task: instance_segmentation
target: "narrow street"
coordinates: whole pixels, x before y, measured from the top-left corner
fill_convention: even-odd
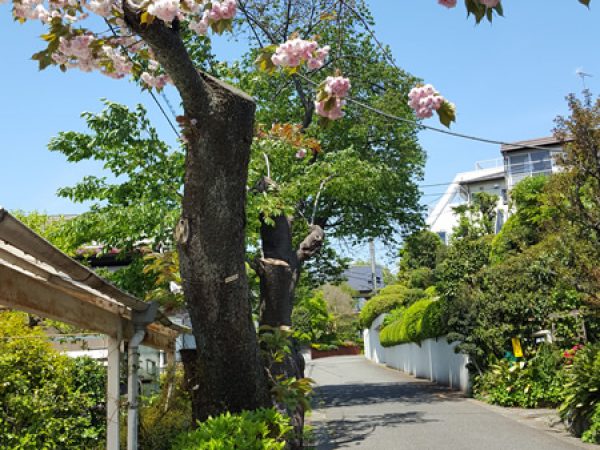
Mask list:
[[[315,429],[317,449],[325,450],[343,448],[378,449],[424,449],[465,450],[473,449],[498,450],[522,449],[535,450],[550,450],[586,448],[591,449],[599,447],[585,444],[556,429],[549,428],[546,424],[547,420],[534,412],[507,410],[486,405],[423,380],[418,380],[391,369],[376,365],[359,356],[349,356],[318,359],[307,364],[306,375],[317,382],[313,413],[310,419]]]

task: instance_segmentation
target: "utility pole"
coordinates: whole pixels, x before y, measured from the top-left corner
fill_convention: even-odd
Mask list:
[[[374,240],[372,239],[369,244],[371,261],[371,270],[373,290],[373,293],[376,294],[377,290],[377,279],[376,270],[375,253],[375,249]]]

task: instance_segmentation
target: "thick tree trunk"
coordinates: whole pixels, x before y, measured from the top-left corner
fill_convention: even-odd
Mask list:
[[[251,316],[245,267],[245,210],[247,171],[253,134],[255,103],[247,95],[210,77],[197,72],[176,30],[156,21],[151,26],[141,26],[136,11],[126,10],[126,18],[133,28],[150,45],[157,59],[171,77],[182,98],[185,115],[184,135],[188,139],[182,216],[176,230],[184,294],[191,319],[197,348],[195,355],[187,355],[186,368],[191,377],[194,418],[201,420],[224,411],[234,412],[269,405],[269,397],[266,380]]]
[[[313,227],[309,236],[301,245],[298,251],[294,250],[292,244],[292,225],[291,220],[284,216],[279,216],[274,219],[274,225],[267,225],[261,217],[261,238],[264,257],[257,261],[257,272],[260,278],[261,306],[260,324],[275,328],[287,328],[291,326],[291,319],[294,301],[294,293],[297,284],[302,263],[320,249],[324,236],[321,227]],[[271,375],[275,378],[282,374],[287,378],[293,377],[297,379],[304,378],[304,360],[297,345],[292,343],[291,353],[282,363],[270,363]],[[290,415],[292,425],[295,431],[294,436],[289,443],[291,449],[299,449],[303,448],[304,409],[300,404],[295,410],[286,412]],[[277,405],[279,409],[284,410],[285,405]]]
[[[182,215],[178,234],[180,262],[184,291],[194,330],[197,346],[196,370],[202,383],[197,392],[198,404],[193,405],[199,419],[224,410],[235,411],[255,408],[266,404],[268,399],[248,297],[248,286],[245,267],[245,205],[248,162],[253,133],[254,104],[251,99],[208,79],[213,94],[209,116],[198,119],[196,139],[193,132],[186,160],[185,188]]]

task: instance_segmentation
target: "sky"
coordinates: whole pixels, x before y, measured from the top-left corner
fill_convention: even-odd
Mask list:
[[[586,79],[587,87],[597,94],[600,81],[600,0],[593,0],[589,11],[575,0],[504,0],[505,17],[475,26],[473,18],[467,19],[463,5],[450,10],[438,5],[436,0],[370,0],[376,25],[374,31],[379,39],[389,46],[396,61],[402,68],[432,84],[457,107],[457,121],[452,127],[452,131],[504,141],[523,140],[551,135],[554,117],[567,113],[564,95],[582,90],[582,80],[575,74],[578,68],[595,76]],[[80,112],[102,110],[101,98],[130,105],[144,104],[163,139],[174,143],[174,134],[147,93],[143,93],[131,82],[76,71],[62,72],[53,68],[40,72],[30,56],[41,48],[39,37],[43,30],[35,23],[20,25],[12,21],[9,5],[0,6],[0,114],[0,204],[6,208],[67,214],[85,212],[86,205],[72,203],[55,195],[59,187],[74,184],[85,175],[102,173],[98,163],[68,163],[62,155],[50,152],[46,149],[47,142],[61,130],[85,130]],[[423,185],[450,183],[457,172],[472,170],[476,161],[500,158],[499,146],[473,142],[423,130],[418,137],[428,156]],[[217,56],[228,61],[237,57],[244,49],[243,43],[231,43],[220,37],[214,42]],[[431,204],[444,192],[445,186],[424,188],[423,204]],[[165,93],[175,108],[180,103],[177,94],[172,90]],[[427,125],[440,125],[433,119],[429,119]]]

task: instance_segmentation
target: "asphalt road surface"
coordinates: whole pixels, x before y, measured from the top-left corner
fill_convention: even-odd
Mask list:
[[[561,429],[560,425],[550,428],[543,412],[510,410],[489,406],[426,381],[415,379],[392,369],[377,365],[360,356],[344,356],[318,359],[307,363],[306,374],[317,382],[313,413],[309,419],[315,429],[316,448],[322,450],[349,448],[380,450],[394,449],[493,450],[526,450],[593,449],[600,450],[599,446],[587,445],[568,435]]]

